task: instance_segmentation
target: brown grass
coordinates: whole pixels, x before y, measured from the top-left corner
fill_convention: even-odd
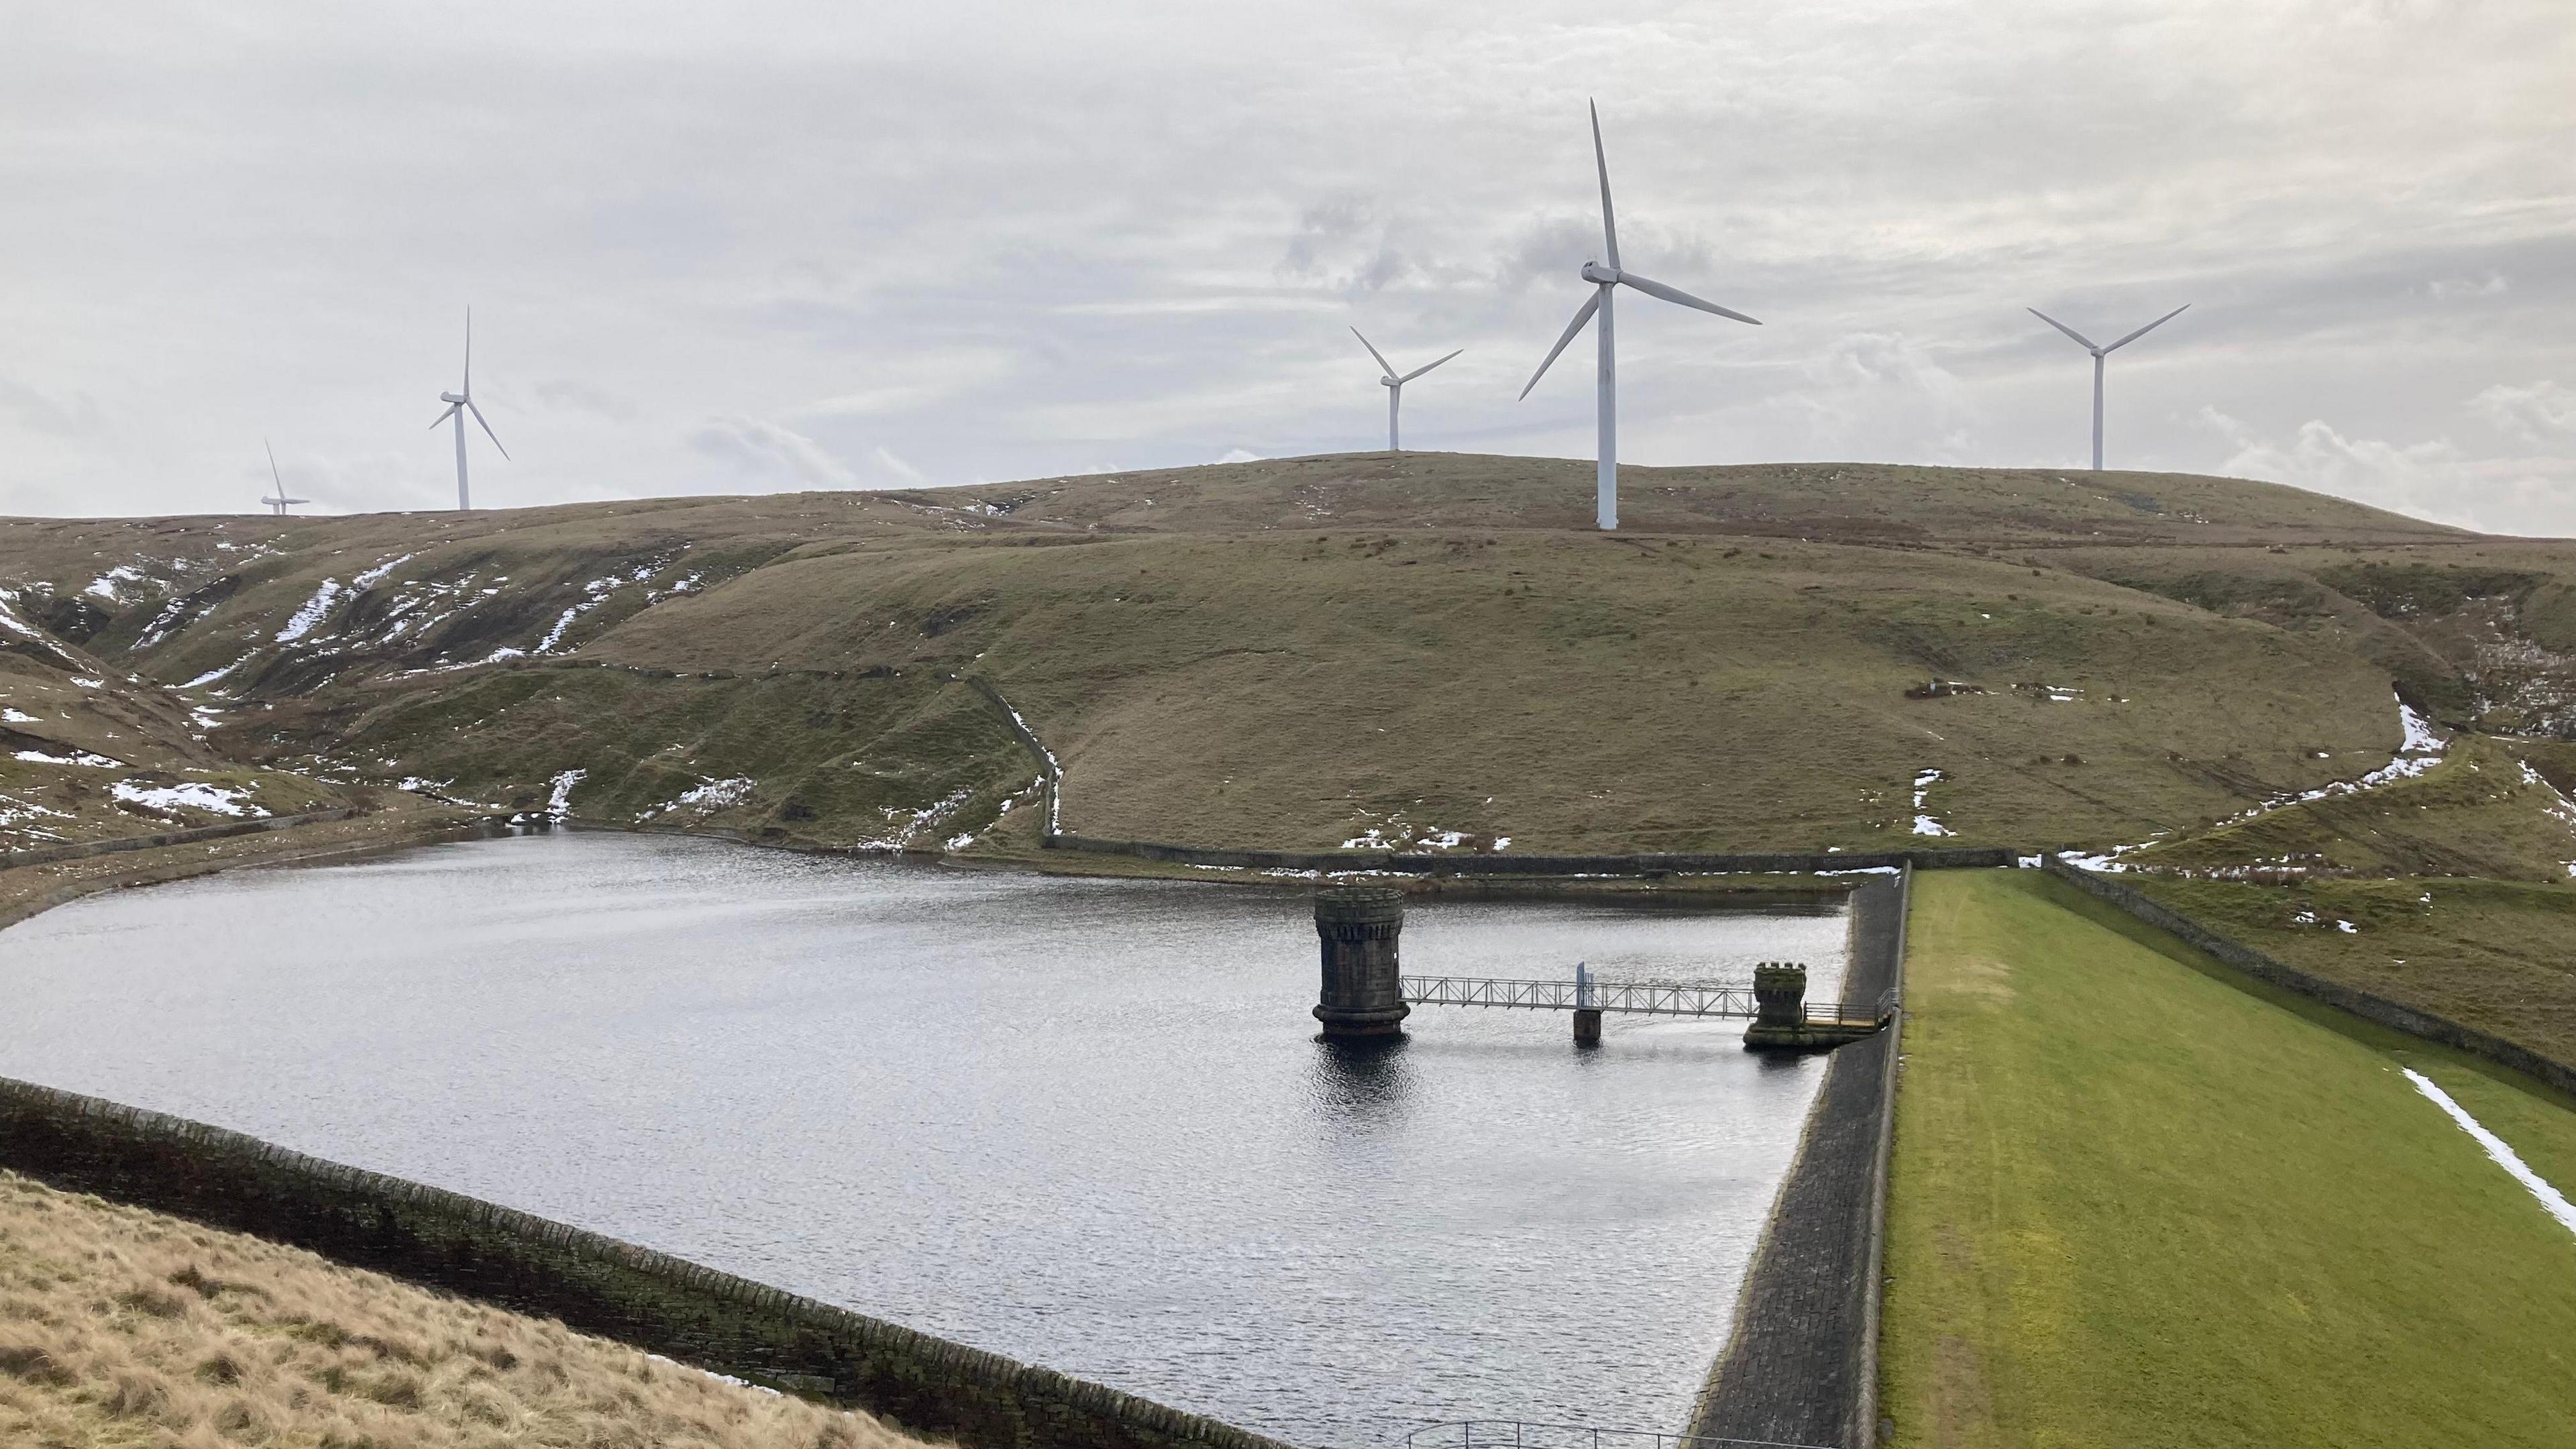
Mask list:
[[[0,1444],[35,1446],[333,1446],[408,1449],[453,1446],[670,1446],[889,1449],[920,1444],[870,1418],[759,1390],[539,1320],[448,1297],[253,1238],[48,1188],[16,1174],[0,1173]]]

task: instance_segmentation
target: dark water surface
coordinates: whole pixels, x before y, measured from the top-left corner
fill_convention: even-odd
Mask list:
[[[1610,1019],[1601,1050],[1577,1053],[1566,1014],[1418,1007],[1399,1049],[1353,1057],[1314,1041],[1315,943],[1303,894],[857,864],[666,838],[558,834],[444,846],[342,867],[247,872],[79,901],[0,933],[0,1073],[218,1123],[312,1153],[500,1201],[1308,1444],[1361,1447],[1400,1439],[1403,1418],[1515,1417],[1678,1428],[1714,1352],[1824,1063],[1758,1060],[1740,1050],[1740,1025]],[[1409,971],[1563,978],[1579,956],[1607,976],[1748,979],[1757,959],[1805,958],[1826,996],[1843,960],[1842,916],[1720,916],[1569,903],[1426,903],[1410,910],[1402,947]]]

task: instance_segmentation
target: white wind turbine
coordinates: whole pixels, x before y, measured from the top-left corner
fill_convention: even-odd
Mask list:
[[[262,503],[271,507],[274,515],[284,517],[288,506],[305,504],[311,500],[287,496],[282,481],[271,445],[264,436],[263,445],[271,464],[275,495],[261,499]]]
[[[1382,369],[1381,384],[1389,389],[1389,452],[1401,451],[1399,424],[1401,390],[1404,384],[1425,374],[1463,352],[1461,348],[1411,372],[1399,375],[1373,345],[1353,327],[1354,334]]]
[[[2103,471],[2104,397],[2104,360],[2107,354],[2124,346],[2176,316],[2191,304],[2186,304],[2105,346],[2098,346],[2073,329],[2034,308],[2025,309],[2088,350],[2094,361],[2092,429],[2092,471]]]
[[[463,430],[464,414],[469,412],[492,440],[505,459],[509,456],[470,397],[471,316],[469,307],[466,317],[466,334],[462,390],[454,393],[442,392],[439,399],[450,405],[431,426],[432,432],[441,424],[454,420],[459,511],[470,510],[470,496],[468,488],[466,440]]]
[[[1598,312],[1598,373],[1597,525],[1605,531],[1617,528],[1615,364],[1613,321],[1613,289],[1623,284],[1657,298],[1757,326],[1758,320],[1621,269],[1609,183],[1596,106],[1592,105],[1592,128],[1601,193],[1607,265],[1587,261],[1579,275],[1597,288],[1593,296],[1584,303],[1521,394],[1524,399],[1553,362]]]

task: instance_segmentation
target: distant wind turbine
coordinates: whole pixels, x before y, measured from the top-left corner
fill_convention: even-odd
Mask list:
[[[1604,221],[1606,266],[1587,260],[1580,277],[1597,287],[1593,296],[1584,303],[1521,394],[1524,399],[1554,361],[1598,312],[1598,373],[1597,524],[1603,531],[1617,529],[1615,364],[1612,293],[1623,284],[1657,298],[1757,326],[1758,320],[1621,269],[1611,196],[1596,104],[1590,110]]]
[[[261,502],[272,507],[273,515],[282,517],[286,515],[287,506],[309,503],[306,499],[290,497],[286,495],[273,452],[273,448],[264,436],[263,445],[271,464],[273,481],[275,485],[275,496],[263,497]]]
[[[2104,360],[2106,356],[2177,316],[2191,304],[2186,304],[2104,346],[2098,346],[2073,329],[2034,308],[2025,309],[2088,350],[2094,361],[2092,432],[2092,470],[2103,471],[2104,399]]]
[[[439,400],[450,405],[431,426],[432,432],[443,423],[454,421],[458,495],[458,510],[470,510],[466,442],[463,426],[464,416],[469,411],[506,460],[509,456],[470,396],[471,315],[469,307],[466,317],[466,333],[462,390],[454,393],[442,392]]]
[[[1351,330],[1382,368],[1381,384],[1389,389],[1389,452],[1401,451],[1399,424],[1401,390],[1404,384],[1425,374],[1463,352],[1459,349],[1411,372],[1399,375],[1373,345],[1354,326]]]

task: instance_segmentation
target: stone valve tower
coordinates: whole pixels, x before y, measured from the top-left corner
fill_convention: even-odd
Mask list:
[[[1318,891],[1314,899],[1314,921],[1321,949],[1321,986],[1319,1003],[1313,1010],[1327,1038],[1383,1038],[1401,1036],[1401,1022],[1409,1013],[1400,982],[1398,944],[1403,918],[1403,893],[1388,887],[1335,887]]]

